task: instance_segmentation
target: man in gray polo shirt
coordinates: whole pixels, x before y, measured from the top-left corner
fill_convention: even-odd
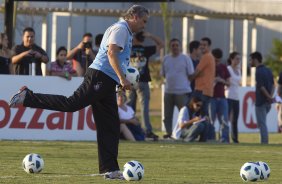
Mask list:
[[[174,37],[170,42],[170,46],[171,54],[165,56],[163,62],[161,73],[164,78],[165,76],[165,85],[164,108],[164,117],[163,122],[165,126],[167,135],[164,135],[164,138],[170,138],[172,133],[172,122],[174,106],[178,106],[177,107],[179,111],[184,105],[188,103],[189,98],[192,91],[190,85],[191,83],[188,78],[194,73],[194,69],[192,61],[188,56],[181,53],[180,45],[180,41]]]

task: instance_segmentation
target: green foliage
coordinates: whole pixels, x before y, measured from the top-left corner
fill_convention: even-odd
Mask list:
[[[265,64],[267,66],[272,70],[274,76],[277,77],[282,70],[282,41],[278,39],[274,39],[273,42],[273,47],[270,52],[270,54],[266,57]]]
[[[276,184],[281,183],[281,174],[282,170],[281,163],[281,134],[270,134],[270,142],[275,144],[263,145],[259,144],[259,132],[252,134],[239,134],[240,144],[200,143],[164,142],[165,141],[153,142],[133,142],[121,141],[119,148],[119,164],[121,169],[126,162],[130,160],[138,160],[144,165],[145,171],[144,179],[136,183],[149,184],[185,184],[183,183],[200,184],[212,183],[221,184],[240,184],[244,181],[239,177],[240,168],[246,161],[264,161],[270,166],[271,170],[270,177],[266,184]],[[98,173],[98,167],[97,142],[74,142],[52,141],[0,141],[0,160],[1,166],[0,183],[19,184],[32,184],[36,183],[45,184],[65,184],[69,183],[76,184],[82,184],[97,183],[101,184],[118,183],[129,183],[125,181],[112,181],[104,180],[102,176],[93,175]],[[45,164],[43,171],[39,174],[26,174],[21,167],[21,163],[24,156],[29,153],[39,153],[43,157]]]

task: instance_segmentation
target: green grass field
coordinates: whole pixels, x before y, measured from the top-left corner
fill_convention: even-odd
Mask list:
[[[136,143],[121,141],[120,146],[119,159],[119,163],[121,167],[129,160],[138,160],[144,165],[145,169],[144,179],[137,183],[182,184],[187,183],[191,184],[216,183],[230,184],[243,183],[239,175],[240,168],[246,161],[263,161],[269,164],[271,171],[271,175],[268,181],[262,183],[271,183],[275,184],[282,183],[280,176],[282,172],[281,162],[282,152],[282,139],[281,134],[270,134],[270,145],[260,145],[258,134],[240,134],[241,144],[195,143],[165,142],[161,141],[157,142],[140,142]],[[66,184],[70,183],[74,184],[91,183],[127,183],[127,181],[112,181],[104,180],[103,177],[93,175],[98,173],[97,162],[97,146],[96,142],[73,142],[51,141],[0,141],[0,171],[0,183],[22,184],[31,183]],[[37,153],[41,154],[45,162],[44,170],[39,174],[28,174],[23,171],[21,165],[23,157],[29,153]]]

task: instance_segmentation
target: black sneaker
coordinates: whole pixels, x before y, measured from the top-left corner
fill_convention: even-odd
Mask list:
[[[160,137],[152,132],[148,132],[150,133],[146,133],[145,137],[146,135],[146,139],[147,138],[155,140],[159,140],[157,139]]]
[[[170,139],[171,138],[171,134],[166,134],[162,136],[164,137],[162,138],[166,139]]]

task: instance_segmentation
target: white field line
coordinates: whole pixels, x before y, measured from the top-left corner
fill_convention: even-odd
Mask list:
[[[53,177],[51,178],[57,177],[55,178],[66,177],[81,176],[89,177],[104,176],[104,174],[85,174],[69,175],[65,174],[59,175],[61,174],[45,174],[41,173],[43,174],[34,174],[34,177],[41,177],[48,178]],[[0,176],[0,179],[14,178],[18,178],[23,176]]]

